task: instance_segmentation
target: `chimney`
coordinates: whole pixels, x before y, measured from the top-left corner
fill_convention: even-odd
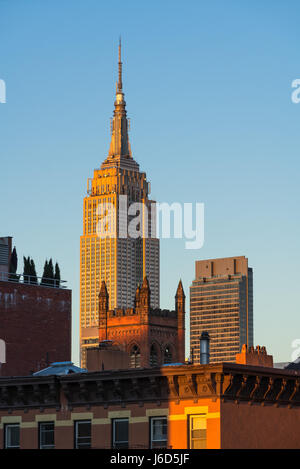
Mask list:
[[[210,354],[209,349],[210,337],[208,332],[207,331],[203,331],[200,337],[200,364],[209,364]]]

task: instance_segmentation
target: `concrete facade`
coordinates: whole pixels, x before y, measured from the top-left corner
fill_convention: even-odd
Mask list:
[[[200,363],[200,350],[199,337],[204,330],[210,334],[210,362],[214,363],[221,362],[235,362],[235,357],[241,350],[243,343],[253,347],[253,274],[252,269],[248,267],[248,259],[243,256],[195,261],[195,278],[190,289],[190,342],[191,356],[195,363]]]

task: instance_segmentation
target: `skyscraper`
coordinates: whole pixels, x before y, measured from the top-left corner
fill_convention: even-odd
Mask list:
[[[111,130],[111,141],[107,157],[99,169],[95,169],[93,178],[88,179],[87,194],[83,203],[83,233],[80,244],[80,319],[82,367],[85,363],[83,349],[97,343],[99,322],[98,305],[98,298],[101,282],[105,281],[109,296],[109,309],[133,307],[137,285],[142,283],[144,276],[148,277],[151,293],[151,307],[159,308],[159,241],[156,237],[155,228],[155,201],[149,200],[150,185],[147,181],[145,172],[140,172],[138,163],[133,159],[128,134],[128,122],[122,80],[121,41],[119,47],[118,79]],[[134,233],[127,230],[131,223],[136,229]],[[135,210],[138,202],[142,208]]]
[[[202,332],[207,331],[210,335],[210,362],[235,362],[235,355],[241,351],[242,344],[247,344],[249,348],[253,343],[253,269],[248,267],[248,259],[243,256],[196,261],[195,278],[190,289],[190,350],[195,364],[200,362],[200,346],[199,339]]]

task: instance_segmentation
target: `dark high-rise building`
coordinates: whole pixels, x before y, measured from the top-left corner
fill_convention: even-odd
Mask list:
[[[9,272],[9,267],[12,249],[12,237],[0,237],[0,275],[1,279],[7,279],[7,276]]]
[[[253,269],[248,267],[248,259],[243,256],[235,257],[195,261],[195,278],[190,289],[190,350],[194,363],[200,363],[200,344],[199,340],[202,332],[207,331],[210,336],[210,362],[235,362],[235,355],[241,351],[243,343],[249,347],[253,345]]]

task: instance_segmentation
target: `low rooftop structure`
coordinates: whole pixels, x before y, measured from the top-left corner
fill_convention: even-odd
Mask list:
[[[87,367],[88,371],[98,371],[111,370],[128,369],[130,366],[129,354],[125,351],[120,349],[119,345],[110,340],[104,340],[100,342],[98,346],[88,348],[86,352],[86,359]]]
[[[254,350],[254,347],[252,346],[248,348],[246,344],[244,344],[240,353],[236,355],[236,363],[240,364],[258,366],[273,367],[273,356],[267,354],[266,347],[262,346],[257,346]]]
[[[68,361],[64,362],[56,362],[52,363],[49,367],[43,369],[37,372],[33,373],[33,376],[45,376],[58,375],[58,376],[71,374],[74,373],[82,373],[87,372],[87,370],[76,366],[71,361]]]

